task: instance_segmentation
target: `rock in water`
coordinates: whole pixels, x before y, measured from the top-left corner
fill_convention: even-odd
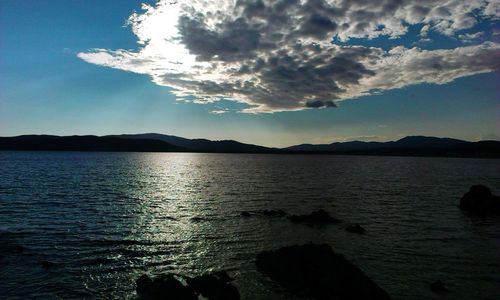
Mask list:
[[[247,211],[243,211],[242,213],[241,211],[241,216],[248,217],[252,215]]]
[[[443,293],[448,292],[448,289],[447,289],[442,281],[438,280],[430,284],[430,290],[435,293]]]
[[[264,210],[260,212],[265,216],[274,217],[281,217],[287,215],[285,214],[287,213],[280,209],[276,210],[272,209],[273,210]]]
[[[389,295],[358,268],[341,255],[334,252],[328,244],[308,244],[306,245],[298,245],[281,248],[277,250],[261,252],[257,257],[256,264],[259,271],[265,274],[291,291],[301,295],[318,299],[360,299],[371,299],[375,300],[382,299],[390,299]]]
[[[352,225],[348,225],[345,229],[346,231],[359,234],[364,234],[366,231],[361,225],[357,224],[350,224]]]
[[[214,275],[218,277],[221,280],[225,282],[229,282],[233,281],[233,278],[229,276],[229,275],[226,271],[222,270],[214,273]]]
[[[196,292],[209,299],[218,300],[239,300],[240,296],[239,292],[236,287],[227,282],[231,280],[231,279],[226,272],[217,272],[217,273],[198,276],[194,278],[187,279],[187,282]]]
[[[500,197],[493,195],[488,187],[481,185],[473,185],[470,189],[461,199],[460,204],[460,209],[473,213],[481,215],[500,215]]]
[[[308,215],[292,215],[289,217],[290,221],[294,222],[295,223],[304,223],[313,225],[317,225],[334,223],[338,223],[341,221],[329,215],[329,213],[322,209],[318,209],[320,210],[315,211]]]
[[[198,297],[192,288],[184,285],[172,275],[168,274],[159,276],[153,279],[146,275],[142,275],[136,282],[137,286],[136,290],[140,299],[149,300],[177,299],[182,300],[196,300]]]
[[[220,271],[212,274],[203,275],[192,278],[184,278],[188,285],[185,285],[172,274],[162,275],[152,279],[147,275],[143,275],[135,281],[137,285],[136,290],[140,299],[149,300],[171,299],[176,300],[190,300],[198,299],[198,295],[202,295],[204,299],[215,300],[240,300],[240,294],[236,287],[229,283],[233,279],[224,271]]]
[[[55,264],[53,262],[47,261],[41,261],[40,263],[42,267],[42,268],[47,269],[45,270],[51,269],[55,267]]]

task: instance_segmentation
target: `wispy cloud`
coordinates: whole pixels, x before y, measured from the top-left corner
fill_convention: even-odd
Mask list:
[[[229,110],[224,108],[220,108],[222,109],[217,109],[209,111],[209,113],[214,114],[223,114],[229,112]]]
[[[427,50],[398,46],[388,51],[378,48],[350,45],[338,45],[331,43],[333,36],[345,42],[355,38],[373,38],[384,36],[395,39],[406,34],[410,25],[423,24],[422,38],[430,32],[456,37],[458,31],[471,28],[481,19],[497,19],[500,15],[500,2],[487,0],[461,0],[441,2],[426,0],[415,1],[379,0],[368,1],[356,0],[205,0],[160,0],[155,6],[143,5],[143,10],[130,16],[129,23],[140,44],[138,51],[97,49],[77,54],[82,59],[91,63],[147,75],[157,84],[172,87],[179,99],[192,99],[199,104],[227,99],[248,104],[244,112],[267,112],[299,110],[313,108],[335,107],[335,102],[373,93],[420,83],[444,84],[460,77],[493,71],[500,69],[500,44],[487,41],[479,45],[439,50]]]
[[[467,43],[473,43],[483,39],[484,35],[484,32],[478,32],[474,33],[468,33],[460,34],[458,37],[462,42]]]

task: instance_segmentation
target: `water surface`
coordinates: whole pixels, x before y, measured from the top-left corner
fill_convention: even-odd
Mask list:
[[[310,242],[327,243],[361,268],[395,299],[437,299],[428,289],[428,284],[438,279],[444,281],[452,292],[445,299],[500,299],[500,218],[476,218],[463,214],[457,207],[460,197],[473,184],[482,183],[500,194],[500,160],[481,159],[300,155],[153,153],[27,152],[0,152],[0,242],[25,246],[26,251],[19,254],[10,254],[0,258],[0,293],[7,298],[29,297],[41,299],[68,298],[135,298],[135,279],[144,273],[155,274],[170,272],[194,276],[212,270],[229,269],[244,299],[283,299],[294,298],[255,271],[253,259],[258,252],[292,244]],[[290,213],[306,213],[322,207],[346,223],[357,222],[368,230],[365,236],[342,231],[342,225],[311,227],[291,223],[284,218],[240,217],[242,210],[282,209]],[[40,261],[52,261],[56,266],[48,270],[42,269]]]

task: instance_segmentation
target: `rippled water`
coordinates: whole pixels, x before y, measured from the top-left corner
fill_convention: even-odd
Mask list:
[[[446,299],[500,299],[500,218],[475,218],[464,214],[456,207],[460,198],[470,185],[480,183],[490,186],[496,193],[500,193],[500,160],[440,158],[280,155],[157,153],[11,152],[0,152],[0,243],[25,246],[25,252],[0,256],[0,295],[7,298],[25,296],[35,298],[135,298],[135,279],[143,273],[155,274],[165,272],[193,275],[220,269],[230,270],[244,299],[285,299],[293,297],[256,272],[253,260],[258,252],[296,243],[326,242],[361,268],[396,299],[432,299],[436,297],[427,289],[430,282],[440,279],[452,290]],[[291,213],[306,213],[322,207],[345,222],[358,222],[368,230],[365,236],[342,231],[342,225],[311,227],[291,223],[283,218],[241,217],[239,212],[273,208]],[[46,270],[41,267],[40,261],[52,261],[56,267]]]

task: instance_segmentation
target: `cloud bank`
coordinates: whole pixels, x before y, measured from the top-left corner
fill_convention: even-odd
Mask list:
[[[227,99],[247,104],[249,108],[242,111],[256,113],[334,107],[336,102],[382,91],[420,83],[444,84],[460,77],[500,70],[500,44],[489,41],[453,49],[431,50],[398,46],[389,50],[349,44],[353,38],[370,39],[381,37],[396,39],[406,35],[410,26],[421,25],[421,36],[427,36],[429,32],[458,38],[461,30],[470,29],[481,20],[498,20],[500,16],[500,0],[453,0],[447,1],[415,0],[179,0],[160,0],[153,6],[144,4],[141,12],[130,15],[128,22],[138,40],[139,50],[124,50],[95,49],[77,54],[81,59],[94,64],[149,75],[156,84],[171,87],[178,99],[206,103]],[[462,34],[461,39],[469,41],[476,37]]]

